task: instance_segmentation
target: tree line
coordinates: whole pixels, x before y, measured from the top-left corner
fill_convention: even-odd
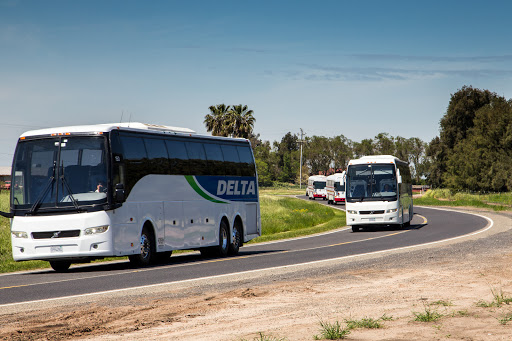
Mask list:
[[[260,140],[258,135],[251,138],[257,166],[259,181],[261,185],[269,185],[274,182],[299,183],[300,179],[300,145],[303,144],[303,167],[302,172],[303,176],[302,183],[306,182],[308,176],[315,174],[330,174],[343,171],[347,166],[350,159],[357,158],[367,155],[394,155],[410,163],[414,181],[419,184],[425,182],[425,172],[430,165],[426,155],[427,144],[418,138],[393,137],[386,133],[380,133],[372,139],[365,139],[360,142],[354,142],[342,135],[332,137],[318,136],[306,137],[302,142],[297,134],[288,133],[279,141],[271,142]]]
[[[479,192],[507,192],[512,191],[512,101],[487,90],[482,90],[468,86],[464,86],[451,96],[447,111],[440,121],[440,134],[431,141],[427,149],[427,155],[431,162],[427,175],[429,182],[436,187],[444,187],[456,190],[467,190]]]
[[[335,137],[313,136],[300,139],[299,134],[288,133],[279,141],[270,142],[261,140],[259,134],[253,134],[254,118],[253,111],[248,109],[246,105],[230,106],[220,105],[210,107],[210,114],[206,115],[204,122],[208,131],[215,135],[250,138],[252,144],[260,185],[270,185],[275,182],[295,183],[304,182],[310,174],[328,174],[345,169],[349,160],[367,155],[392,155],[409,162],[414,183],[459,190],[467,190],[479,192],[501,192],[512,191],[512,101],[487,90],[482,90],[468,86],[464,86],[452,95],[446,112],[440,121],[440,134],[427,143],[416,137],[407,138],[399,136],[392,136],[384,132],[358,142],[352,141],[341,134]],[[301,144],[303,151],[302,179],[300,179],[300,154]]]

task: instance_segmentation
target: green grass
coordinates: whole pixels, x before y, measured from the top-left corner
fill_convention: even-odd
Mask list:
[[[290,238],[322,232],[345,226],[345,212],[327,207],[314,202],[301,200],[282,196],[271,195],[263,191],[260,193],[262,228],[262,236],[251,242],[260,242]],[[48,262],[42,261],[33,261],[15,262],[12,258],[10,228],[8,219],[0,217],[0,273],[45,268],[49,267]],[[2,192],[0,195],[0,210],[4,211],[8,211],[9,205],[9,196],[7,192]],[[100,261],[127,259],[126,257],[121,258],[108,258]]]
[[[321,320],[320,324],[321,328],[320,332],[321,336],[325,339],[332,340],[337,340],[344,339],[350,334],[350,330],[342,327],[338,320],[334,323],[322,322]],[[314,339],[319,340],[319,336],[315,336]]]
[[[436,321],[442,317],[445,316],[429,305],[424,304],[424,311],[422,312],[412,312],[415,317],[414,321],[421,322],[432,322]]]
[[[505,325],[509,322],[512,321],[512,313],[509,313],[505,315],[502,319],[498,319],[499,323],[503,325]]]
[[[278,187],[280,186],[266,187],[260,187],[259,190],[260,195],[305,195],[307,185],[303,185],[301,189],[299,186],[284,186]]]
[[[497,211],[512,210],[512,193],[479,194],[464,193],[464,192],[453,193],[447,189],[435,189],[429,191],[420,198],[414,199],[414,205],[425,205],[442,206],[459,207],[461,206],[483,208]]]
[[[488,302],[481,300],[477,302],[477,306],[486,308],[489,307],[500,307],[504,304],[508,305],[512,303],[512,298],[510,297],[506,297],[501,288],[499,290],[495,288],[491,288],[491,292],[493,297],[493,301],[489,302]]]
[[[254,242],[260,242],[290,238],[322,232],[338,228],[346,225],[346,219],[345,212],[313,202],[306,201],[294,198],[260,194],[261,215],[262,229],[262,236],[254,240]]]
[[[382,322],[381,324],[380,319],[367,318],[363,318],[359,320],[346,320],[347,327],[346,328],[351,330],[354,329],[360,328],[373,329],[378,329],[383,327]]]

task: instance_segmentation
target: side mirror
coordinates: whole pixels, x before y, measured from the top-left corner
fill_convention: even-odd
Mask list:
[[[124,185],[120,183],[119,183],[115,185],[115,191],[114,196],[115,200],[117,203],[121,203],[125,201],[125,196]]]

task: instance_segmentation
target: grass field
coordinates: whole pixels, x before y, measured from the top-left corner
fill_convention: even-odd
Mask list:
[[[283,196],[291,194],[302,194],[302,191],[295,189],[271,189],[260,191],[262,230],[262,236],[251,242],[259,242],[289,238],[321,232],[345,226],[345,213],[316,203]],[[12,258],[9,220],[0,216],[0,272],[8,272],[50,267],[48,262],[38,261],[15,262]],[[8,192],[2,192],[0,196],[0,210],[8,211]]]
[[[454,206],[452,207],[465,206],[490,209],[495,211],[512,210],[512,193],[473,194],[461,192],[453,193],[447,189],[434,189],[429,191],[420,198],[414,199],[414,205]]]

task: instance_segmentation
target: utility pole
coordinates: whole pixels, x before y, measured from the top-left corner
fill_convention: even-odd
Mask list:
[[[303,135],[304,135],[303,130],[304,129],[300,128],[301,133],[300,142],[299,140],[300,146],[300,173],[299,184],[301,190],[302,188],[302,165],[303,147],[303,142],[304,144]]]

